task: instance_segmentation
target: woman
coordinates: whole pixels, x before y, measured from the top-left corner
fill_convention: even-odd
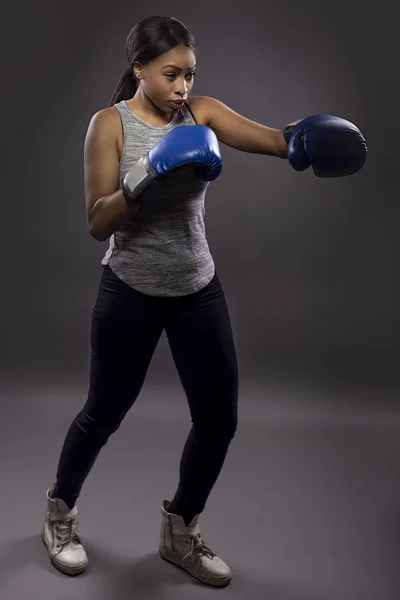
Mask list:
[[[96,240],[111,240],[102,262],[103,272],[92,316],[90,383],[87,402],[71,424],[59,460],[56,481],[47,492],[47,510],[41,534],[54,566],[71,576],[87,569],[87,555],[78,528],[76,501],[83,484],[100,451],[138,397],[161,333],[166,331],[173,358],[187,397],[193,424],[181,456],[179,485],[172,502],[164,500],[161,507],[162,520],[159,550],[161,557],[183,568],[199,580],[214,586],[226,586],[233,576],[228,565],[205,545],[197,522],[221,470],[238,423],[238,365],[227,304],[206,239],[204,224],[204,200],[209,181],[218,176],[222,165],[217,140],[239,150],[284,158],[288,155],[295,169],[301,170],[312,164],[314,171],[322,176],[348,174],[347,165],[325,162],[323,139],[320,117],[295,123],[282,132],[245,119],[212,97],[189,97],[195,77],[196,53],[193,37],[182,23],[172,17],[150,17],[134,26],[125,43],[129,65],[119,82],[108,107],[93,116],[86,135],[84,155],[86,208],[89,231]],[[344,139],[354,126],[332,116],[331,131],[340,131]],[[362,147],[361,133],[354,150],[352,172],[361,169],[358,148]]]

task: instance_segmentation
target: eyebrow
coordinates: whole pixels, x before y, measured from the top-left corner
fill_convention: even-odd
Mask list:
[[[178,67],[179,66],[172,64],[168,64],[170,65],[164,65],[162,68],[172,67],[177,69],[179,70],[183,70]],[[196,68],[196,64],[194,65],[187,70],[192,70]]]

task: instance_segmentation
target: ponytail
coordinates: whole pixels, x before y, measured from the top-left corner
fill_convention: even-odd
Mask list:
[[[135,95],[137,88],[137,81],[134,75],[132,67],[128,67],[123,73],[120,78],[116,86],[111,98],[108,106],[111,107],[115,104],[123,100],[127,100],[131,98]]]

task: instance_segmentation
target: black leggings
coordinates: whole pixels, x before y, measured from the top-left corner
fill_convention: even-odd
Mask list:
[[[230,320],[224,293],[217,274],[205,288],[191,295],[170,298],[149,296],[133,289],[118,278],[108,266],[104,266],[96,302],[92,312],[90,383],[87,402],[71,424],[63,446],[58,466],[56,486],[52,496],[62,498],[72,508],[75,504],[84,483],[101,449],[116,430],[140,393],[152,357],[162,333],[165,328],[173,358],[189,404],[192,426],[183,450],[180,466],[180,481],[173,501],[180,514],[193,516],[203,511],[208,497],[219,475],[238,424],[238,366]]]

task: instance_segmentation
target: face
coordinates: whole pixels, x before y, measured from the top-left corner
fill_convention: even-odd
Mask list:
[[[196,59],[194,53],[185,46],[179,45],[147,64],[142,68],[138,65],[134,67],[136,73],[140,78],[140,86],[147,97],[163,112],[172,112],[180,109],[183,104],[175,104],[172,102],[185,100],[191,92],[193,86],[196,66]]]

